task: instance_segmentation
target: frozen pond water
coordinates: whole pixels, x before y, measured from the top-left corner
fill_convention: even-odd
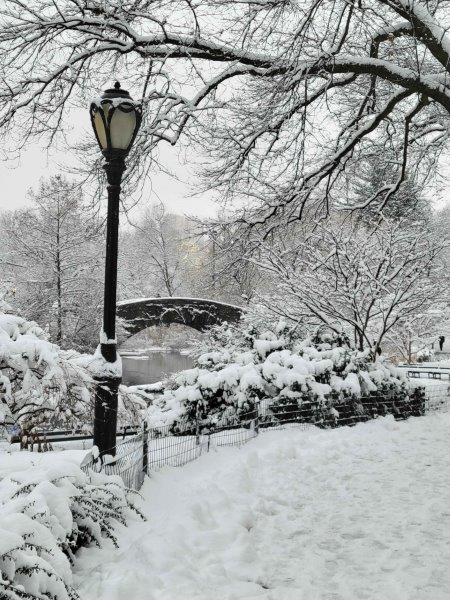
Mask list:
[[[123,383],[127,385],[134,385],[152,383],[159,381],[166,375],[186,369],[191,368],[193,363],[192,358],[183,352],[173,350],[157,349],[159,350],[131,351],[125,350],[121,352],[123,367]]]

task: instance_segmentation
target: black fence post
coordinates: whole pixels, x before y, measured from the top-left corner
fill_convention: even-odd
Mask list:
[[[200,442],[200,434],[199,415],[199,408],[198,401],[196,407],[195,430],[196,442],[196,446],[199,446]]]
[[[259,402],[257,402],[256,405],[256,413],[254,421],[254,429],[256,437],[258,434],[259,436]]]
[[[145,475],[148,475],[148,426],[147,421],[144,421],[143,426],[143,442],[142,446],[143,450],[143,471]]]

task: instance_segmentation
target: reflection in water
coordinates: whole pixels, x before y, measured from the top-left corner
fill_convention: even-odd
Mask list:
[[[168,351],[149,351],[134,355],[122,354],[123,374],[123,383],[126,385],[134,385],[152,383],[159,381],[169,374],[191,368],[193,364],[192,358],[177,351],[170,350]]]

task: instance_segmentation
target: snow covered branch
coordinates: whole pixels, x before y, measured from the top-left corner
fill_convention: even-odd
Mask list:
[[[106,4],[97,0],[5,0],[0,10],[0,131],[16,150],[36,135],[53,140],[56,132],[63,131],[68,107],[81,105],[113,76],[121,78],[143,102],[146,116],[129,162],[128,181],[131,185],[152,165],[157,165],[154,150],[161,142],[187,144],[205,157],[204,186],[233,199],[246,199],[241,221],[260,225],[300,219],[308,206],[325,212],[342,202],[342,183],[346,183],[349,205],[353,194],[351,174],[370,153],[390,145],[399,162],[397,172],[387,184],[392,190],[403,184],[405,140],[399,129],[418,100],[427,104],[409,120],[408,129],[420,128],[422,134],[408,136],[408,166],[417,164],[416,175],[426,177],[448,140],[450,101],[449,65],[450,47],[446,2],[439,0],[431,7],[423,0],[377,0],[371,3],[324,2],[320,0],[273,1],[201,0],[194,5],[178,1],[112,0]],[[380,195],[380,206],[390,196]]]
[[[283,242],[264,243],[248,259],[270,274],[274,284],[259,299],[270,309],[278,309],[277,313],[306,325],[315,322],[324,324],[337,332],[344,331],[360,350],[370,349],[375,356],[385,337],[399,321],[425,311],[443,299],[444,288],[437,276],[442,267],[440,258],[446,241],[435,239],[421,226],[402,226],[401,222],[382,221],[374,230],[369,230],[356,221],[340,220],[333,216],[330,223],[314,227],[308,224],[296,229],[294,237],[286,233]]]

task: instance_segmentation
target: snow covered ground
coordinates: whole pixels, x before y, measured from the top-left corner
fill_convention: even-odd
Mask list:
[[[42,469],[52,469],[57,466],[69,463],[79,466],[86,454],[86,450],[72,449],[61,452],[51,452],[41,453],[25,451],[17,451],[9,452],[0,450],[0,480],[4,477],[12,476],[19,471],[24,471],[32,467],[42,467]]]
[[[220,448],[181,468],[165,468],[148,480],[143,489],[147,523],[137,522],[119,532],[120,550],[112,548],[81,550],[76,566],[75,581],[83,600],[301,600],[448,600],[450,587],[450,414],[442,413],[397,423],[390,417],[349,428],[323,431],[317,429],[268,431],[242,448]]]

